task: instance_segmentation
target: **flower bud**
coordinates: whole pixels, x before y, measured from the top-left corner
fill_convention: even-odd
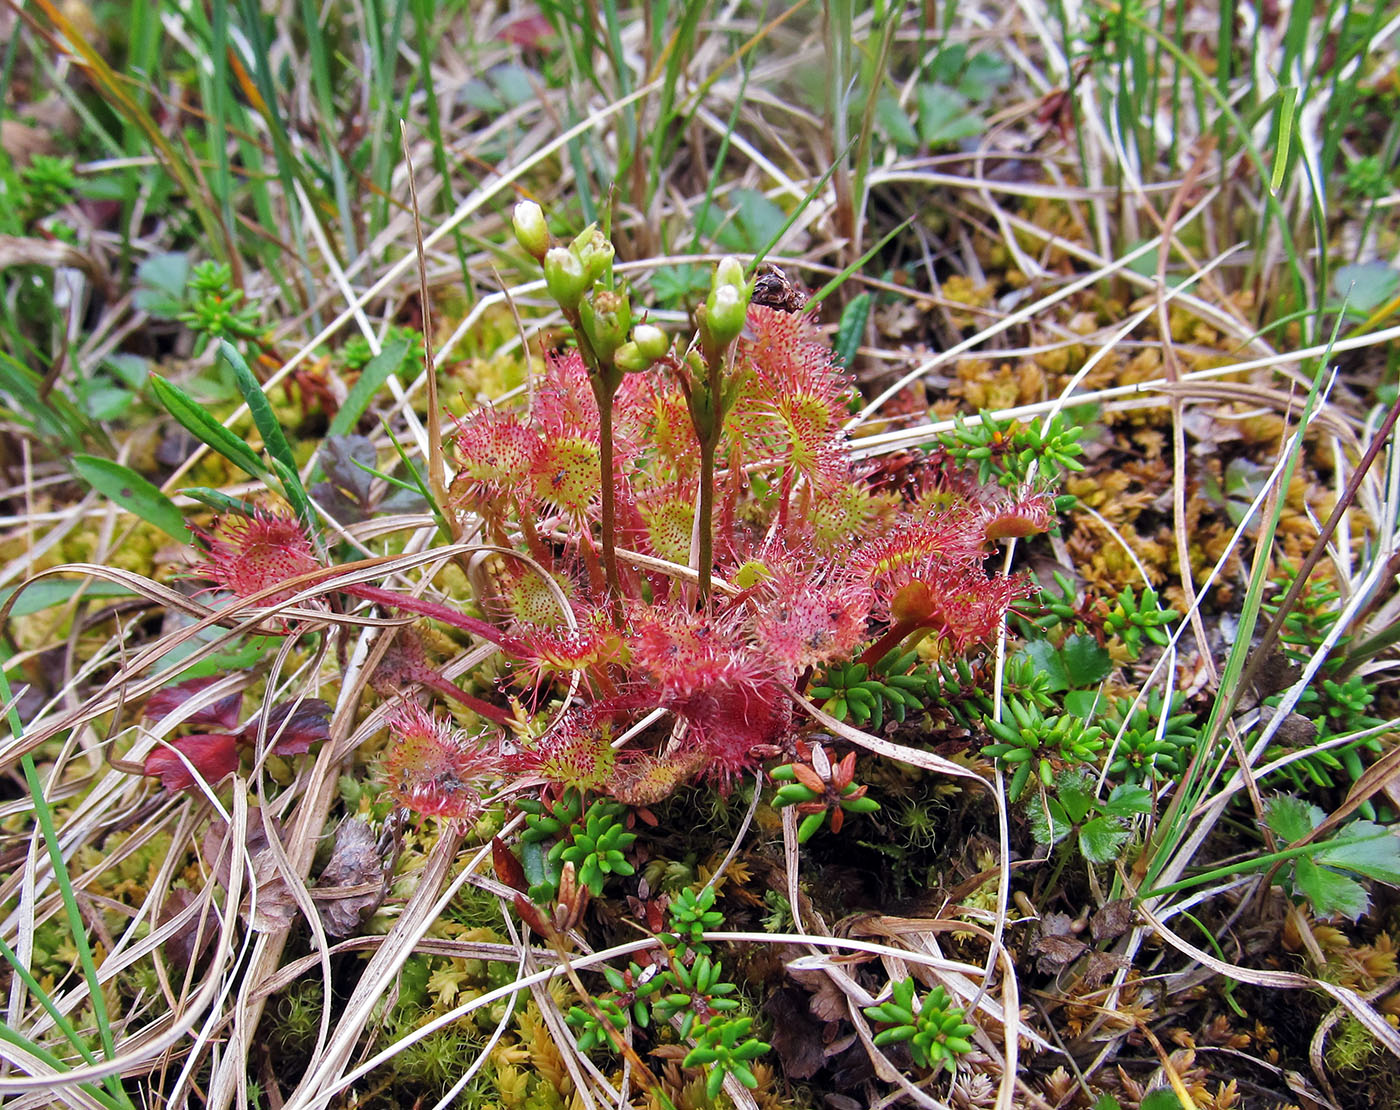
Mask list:
[[[615,252],[614,244],[594,225],[590,225],[573,242],[570,249],[580,261],[587,276],[589,285],[599,280],[611,265]]]
[[[642,352],[638,344],[634,341],[630,341],[621,345],[614,354],[614,363],[617,368],[628,373],[636,373],[648,371],[654,363],[653,359]]]
[[[745,284],[744,269],[742,264],[735,256],[725,256],[717,265],[712,285],[713,290],[725,285],[741,287]]]
[[[610,361],[615,353],[625,340],[631,324],[630,306],[625,295],[609,290],[597,289],[579,304],[580,319],[585,333],[596,354],[605,361]]]
[[[748,304],[748,290],[743,287],[726,284],[716,287],[707,299],[703,326],[708,332],[708,343],[717,348],[727,347],[741,332],[745,324]]]
[[[652,361],[658,360],[666,355],[670,347],[670,338],[662,329],[650,324],[639,324],[633,331],[632,339],[640,352]]]
[[[542,261],[549,248],[550,236],[542,208],[536,203],[528,200],[519,202],[515,207],[513,217],[513,232],[519,244],[538,261]]]
[[[542,262],[546,284],[550,294],[561,307],[570,310],[577,309],[581,299],[591,283],[585,268],[578,256],[568,249],[556,247],[548,250],[543,257]]]

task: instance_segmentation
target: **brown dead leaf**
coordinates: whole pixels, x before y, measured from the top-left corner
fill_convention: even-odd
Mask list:
[[[845,995],[833,982],[829,976],[819,969],[789,969],[788,976],[810,992],[808,1007],[813,1017],[825,1022],[842,1021],[848,1013]]]
[[[1091,933],[1095,941],[1114,939],[1124,934],[1132,923],[1132,911],[1131,902],[1126,899],[1116,899],[1107,903],[1095,912],[1090,919]]]
[[[218,924],[212,911],[201,924],[198,913],[185,923],[164,944],[165,955],[172,966],[182,969],[191,967],[205,956],[218,936]],[[158,913],[158,925],[169,922],[201,897],[197,894],[185,888],[173,888]]]
[[[358,893],[343,893],[330,897],[326,894],[317,895],[326,932],[337,937],[350,935],[358,928],[363,919],[377,907],[383,896],[383,862],[379,854],[375,837],[367,823],[358,819],[347,819],[338,827],[332,855],[319,877],[318,888],[323,891],[329,888],[361,888],[369,885],[372,889]]]
[[[1083,974],[1083,983],[1091,989],[1101,985],[1115,972],[1128,966],[1128,961],[1119,955],[1107,952],[1093,951],[1088,954]]]
[[[784,987],[774,991],[761,1007],[773,1023],[768,1039],[779,1056],[785,1076],[793,1080],[809,1079],[821,1069],[825,1061],[822,1024],[813,1018],[809,1011],[807,994],[797,989]]]
[[[1082,955],[1089,946],[1072,934],[1072,919],[1065,913],[1052,913],[1041,916],[1040,936],[1033,945],[1033,951],[1039,956],[1038,967],[1044,973],[1054,973]]]
[[[267,834],[263,817],[258,807],[249,807],[246,852],[250,864],[252,889],[244,897],[240,910],[246,924],[254,931],[272,933],[287,927],[296,916],[298,908],[290,888],[277,865]],[[229,889],[232,855],[227,842],[231,830],[227,824],[216,821],[211,824],[203,839],[203,848],[207,858],[213,862],[213,875],[225,890]],[[281,835],[275,819],[269,818],[268,822],[277,836]],[[249,880],[245,875],[245,888]]]
[[[51,268],[70,267],[82,270],[95,277],[100,276],[100,268],[95,259],[73,246],[58,240],[8,235],[0,235],[0,270],[22,265],[36,265]]]

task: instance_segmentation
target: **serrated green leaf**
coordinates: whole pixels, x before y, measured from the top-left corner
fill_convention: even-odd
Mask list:
[[[787,214],[762,193],[751,189],[737,189],[732,198],[737,205],[739,226],[742,230],[745,243],[744,249],[750,252],[757,251],[777,237],[787,220]]]
[[[1093,636],[1076,634],[1067,638],[1060,652],[1068,680],[1071,686],[1079,688],[1093,686],[1103,680],[1112,668],[1112,660],[1109,653]]]
[[[155,525],[176,540],[187,544],[192,538],[181,512],[168,497],[143,476],[123,465],[110,460],[88,455],[76,455],[72,461],[74,470],[92,487],[134,515]]]
[[[1070,823],[1077,825],[1084,821],[1089,812],[1096,807],[1097,800],[1087,779],[1079,775],[1063,774],[1057,786],[1057,796]]]
[[[1140,1110],[1182,1110],[1182,1105],[1178,1096],[1172,1088],[1162,1087],[1145,1094],[1140,1103]],[[1113,1104],[1114,1108],[1118,1105],[1115,1099]],[[1094,1110],[1099,1110],[1098,1105]]]
[[[401,366],[409,348],[409,339],[402,335],[396,335],[387,342],[378,355],[374,356],[362,369],[359,377],[348,393],[344,402],[331,422],[326,434],[327,438],[350,433],[388,377]]]
[[[894,97],[887,90],[881,92],[876,104],[875,118],[881,130],[898,146],[907,151],[913,151],[919,144],[919,137],[909,116]]]
[[[1286,842],[1291,843],[1305,836],[1324,819],[1325,815],[1320,808],[1313,806],[1294,796],[1286,795],[1269,799],[1265,805],[1265,820],[1270,829]]]
[[[1099,817],[1087,822],[1080,830],[1080,848],[1086,859],[1092,863],[1100,864],[1109,862],[1115,858],[1119,849],[1128,840],[1129,832],[1116,817]]]
[[[1125,783],[1115,787],[1107,799],[1099,805],[1100,812],[1108,816],[1129,817],[1150,812],[1152,801],[1151,791],[1139,785]]]
[[[1063,807],[1057,799],[1050,798],[1043,804],[1037,799],[1032,798],[1028,806],[1028,811],[1033,838],[1038,844],[1049,845],[1059,843],[1069,835],[1074,825],[1068,818]]]
[[[184,306],[184,299],[191,267],[188,254],[181,252],[171,252],[149,256],[138,265],[136,274],[137,286],[133,296],[133,304],[139,310],[161,319],[173,320]]]
[[[1400,838],[1383,826],[1367,821],[1357,821],[1348,825],[1332,837],[1325,841],[1313,858],[1318,863],[1355,872],[1363,876],[1393,884],[1400,884]]]
[[[268,469],[246,442],[230,431],[208,414],[200,404],[172,383],[158,375],[151,374],[151,389],[162,406],[188,431],[200,441],[251,476],[262,477]]]
[[[955,143],[962,139],[980,135],[985,129],[984,121],[970,111],[966,98],[954,90],[938,85],[925,83],[918,86],[915,93],[918,106],[918,130],[923,144],[933,147]]]
[[[1369,899],[1364,888],[1353,880],[1320,866],[1308,857],[1298,857],[1293,874],[1295,890],[1305,896],[1320,917],[1337,912],[1355,921],[1369,908]]]

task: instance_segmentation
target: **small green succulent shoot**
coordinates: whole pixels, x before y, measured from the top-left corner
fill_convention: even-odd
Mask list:
[[[987,410],[979,412],[979,424],[971,424],[961,416],[955,416],[953,430],[940,436],[940,443],[950,457],[977,466],[979,482],[995,482],[1007,488],[1021,487],[1031,478],[1033,466],[1037,467],[1041,480],[1055,481],[1066,471],[1080,471],[1085,468],[1078,457],[1084,452],[1079,440],[1084,430],[1084,424],[1070,422],[1063,413],[1057,414],[1045,431],[1034,423],[1024,424],[1015,420],[1000,422]]]
[[[775,794],[773,804],[776,809],[794,805],[802,818],[797,835],[799,843],[806,843],[829,819],[832,832],[839,833],[846,813],[872,813],[880,808],[878,802],[866,796],[868,786],[855,784],[853,780],[856,752],[849,752],[839,763],[832,765],[822,745],[812,745],[809,763],[786,764],[775,769],[769,774],[775,781],[785,783]]]
[[[853,662],[833,664],[821,675],[818,684],[808,689],[809,696],[822,704],[822,709],[840,720],[853,720],[859,727],[882,728],[887,713],[899,722],[904,722],[907,710],[922,711],[932,683],[935,689],[937,685],[932,672],[919,666],[917,651],[903,651],[897,646],[875,663]]]
[[[706,886],[695,892],[686,888],[677,895],[668,908],[670,931],[662,936],[663,941],[673,946],[681,946],[691,951],[702,953],[709,952],[709,947],[703,939],[704,932],[719,929],[723,924],[723,913],[713,908],[716,897],[714,887]]]
[[[927,1068],[944,1068],[955,1072],[957,1058],[971,1051],[973,1046],[969,1038],[975,1028],[966,1022],[964,1010],[952,1005],[944,988],[936,987],[920,1000],[916,1000],[914,979],[906,978],[891,983],[891,1000],[863,1009],[866,1017],[891,1026],[875,1035],[874,1042],[879,1047],[908,1041],[910,1054],[916,1065]]]
[[[624,853],[637,838],[637,834],[627,831],[622,819],[624,807],[617,803],[594,801],[584,816],[581,829],[575,824],[572,841],[558,841],[549,851],[548,858],[559,863],[573,863],[577,869],[579,882],[595,896],[600,896],[608,875],[631,876],[635,871],[635,866],[626,860]]]
[[[1130,587],[1125,587],[1104,622],[1104,629],[1108,634],[1121,640],[1128,650],[1130,659],[1135,661],[1140,657],[1144,639],[1160,647],[1166,647],[1170,642],[1170,636],[1166,626],[1181,616],[1175,609],[1162,609],[1157,591],[1150,587],[1145,588],[1139,599]]]
[[[1064,770],[1056,777],[1054,793],[1030,804],[1029,811],[1032,833],[1037,843],[1048,846],[1068,841],[1076,844],[1086,860],[1093,864],[1104,864],[1113,860],[1130,837],[1133,817],[1151,812],[1152,800],[1150,791],[1140,785],[1125,783],[1118,785],[1105,800],[1095,796],[1092,777],[1079,770]]]
[[[195,266],[190,276],[183,309],[175,317],[198,336],[200,349],[219,339],[256,339],[261,333],[260,310],[257,304],[243,304],[243,291],[234,287],[231,267],[225,263],[204,260]]]
[[[1173,694],[1169,711],[1164,712],[1165,700],[1160,689],[1153,689],[1143,703],[1134,708],[1128,699],[1120,699],[1103,718],[1103,724],[1108,734],[1113,736],[1108,774],[1125,781],[1138,782],[1167,779],[1182,773],[1200,734],[1195,715],[1183,711],[1186,696],[1179,692]]]
[[[751,1036],[753,1019],[749,1017],[734,1017],[727,1015],[717,1015],[704,1026],[697,1044],[686,1056],[682,1062],[685,1067],[711,1066],[706,1081],[706,1095],[712,1102],[718,1097],[726,1075],[732,1075],[746,1088],[755,1089],[759,1083],[749,1064],[770,1050],[770,1045]]]
[[[737,993],[738,985],[724,980],[722,965],[708,955],[701,954],[689,965],[674,960],[672,968],[665,973],[664,982],[652,1005],[653,1018],[660,1024],[670,1023],[673,1018],[678,1019],[678,1033],[683,1039],[691,1036],[697,1021],[711,1014],[734,1011],[739,1008],[739,1000],[727,996]]]
[[[1059,766],[1093,763],[1105,742],[1103,728],[1070,714],[1046,717],[1038,705],[1028,703],[1018,697],[1008,697],[1005,703],[1012,721],[998,721],[988,715],[983,717],[983,724],[997,742],[983,747],[982,753],[1012,773],[1008,788],[1008,799],[1018,800],[1026,788],[1033,770],[1045,788],[1052,787]]]
[[[604,1026],[604,1022],[620,1035],[626,1029],[629,1022],[628,1016],[616,1000],[604,997],[595,999],[597,1014],[577,1005],[571,1007],[566,1016],[567,1023],[577,1032],[576,1042],[580,1051],[587,1052],[595,1048],[611,1049],[614,1043]]]

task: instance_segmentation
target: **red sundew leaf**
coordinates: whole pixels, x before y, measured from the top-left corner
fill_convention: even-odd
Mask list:
[[[383,768],[388,790],[398,804],[421,815],[466,819],[476,817],[483,802],[476,783],[499,774],[501,761],[499,753],[467,738],[463,732],[447,722],[438,721],[416,704],[410,704],[390,723],[392,742]]]
[[[307,699],[299,702],[283,703],[273,708],[268,715],[266,734],[273,741],[272,752],[278,755],[304,754],[314,742],[328,740],[330,707],[326,702],[319,699]],[[256,720],[247,724],[240,734],[240,739],[246,743],[255,743],[260,730]]]
[[[223,674],[187,680],[158,690],[148,699],[142,715],[145,719],[159,719],[168,715],[200,691],[223,679]],[[199,710],[185,720],[190,725],[219,727],[228,731],[237,727],[242,698],[242,692],[234,692]]]
[[[144,775],[161,778],[164,789],[172,793],[195,786],[196,779],[191,767],[209,784],[215,784],[238,768],[239,760],[236,736],[229,734],[196,734],[171,741],[171,747],[159,747],[148,755],[144,768]]]
[[[214,536],[208,538],[208,561],[200,571],[239,597],[249,597],[278,584],[312,572],[320,567],[311,542],[298,521],[294,517],[260,511],[251,518],[224,517],[219,522]],[[279,604],[294,595],[295,590],[288,588],[264,598],[262,604],[271,606]]]

